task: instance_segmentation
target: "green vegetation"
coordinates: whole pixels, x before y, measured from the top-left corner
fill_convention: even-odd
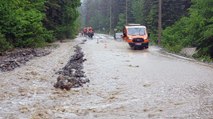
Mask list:
[[[76,8],[79,6],[80,6],[80,0],[62,0],[64,1],[58,0],[47,0],[46,4],[45,2],[46,12],[46,19],[44,20],[44,24],[47,29],[52,31],[54,32],[54,36],[58,39],[73,38],[74,38],[78,30],[78,25],[76,21],[77,17],[78,19],[79,14]]]
[[[162,9],[163,38],[161,44],[165,48],[172,52],[178,53],[182,48],[187,47],[197,47],[198,53],[194,55],[194,57],[208,60],[213,58],[213,7],[212,9],[213,1],[211,0],[163,0]],[[95,0],[85,0],[82,14],[83,18],[83,23],[86,26],[94,26],[96,31],[100,31],[104,28],[107,32],[111,31],[115,29],[119,31],[116,32],[121,32],[123,27],[126,23],[126,15],[128,23],[138,23],[147,26],[149,34],[151,32],[151,39],[152,43],[157,43],[158,23],[158,0],[99,0],[98,2]],[[110,19],[111,17],[111,30],[110,27]],[[113,14],[110,15],[110,9]],[[127,6],[125,5],[127,1]]]
[[[204,0],[206,1],[198,0],[192,0],[193,5],[192,6],[189,10],[189,16],[185,17],[182,18],[173,25],[169,27],[166,28],[163,33],[163,43],[162,41],[163,46],[171,51],[178,52],[184,47],[190,46],[197,47],[198,53],[194,55],[194,57],[199,58],[203,60],[210,61],[213,57],[213,18],[212,13],[213,15],[213,8],[210,6],[213,5],[213,1],[211,0]]]
[[[126,23],[125,16],[125,15],[121,13],[119,16],[119,20],[116,27],[117,31],[120,31],[121,32],[125,23]]]
[[[76,21],[78,17],[77,7],[80,6],[80,0],[63,0],[65,1],[57,0],[11,0],[7,1],[3,0],[0,0],[0,16],[1,14],[0,21],[0,52],[2,52],[13,47],[39,47],[44,46],[47,42],[51,42],[55,39],[73,38],[75,36],[79,26]]]
[[[142,24],[147,26],[148,29],[151,34],[151,38],[152,42],[157,43],[158,22],[158,0],[133,0],[131,9],[133,14],[133,18],[135,18],[135,22],[138,23]],[[169,26],[170,26],[180,19],[183,16],[187,15],[187,10],[190,6],[190,0],[163,0],[162,9],[162,21],[163,29],[164,29]]]
[[[111,18],[111,30],[117,29],[121,32],[123,27],[126,23],[126,15],[128,23],[136,23],[146,25],[150,33],[151,33],[152,41],[157,41],[156,35],[157,37],[158,15],[158,0],[104,0],[85,0],[83,4],[84,4],[82,11],[82,15],[84,19],[82,23],[86,25],[84,26],[93,26],[97,32],[105,28],[109,33],[110,29],[110,18]],[[187,14],[187,10],[190,6],[190,0],[165,0],[163,4],[163,28],[165,28],[173,24],[183,16]],[[112,11],[111,17],[110,16],[110,4],[111,6],[111,13]],[[127,6],[126,4],[127,1]]]
[[[0,36],[0,53],[7,50],[12,48],[12,47],[9,42],[7,42],[5,38],[1,33]]]
[[[78,18],[79,14],[77,8],[81,5],[80,0],[8,0],[10,1],[0,0],[0,52],[16,47],[43,47],[46,43],[61,39],[74,38],[79,30],[81,20],[84,26],[92,26],[96,31],[107,33],[116,29],[116,32],[121,32],[123,27],[126,23],[126,19],[130,23],[139,23],[147,26],[148,30],[151,34],[151,42],[157,42],[158,10],[158,0],[88,0],[84,0],[81,10],[81,19]],[[178,53],[183,47],[196,47],[198,52],[198,53],[193,56],[202,60],[212,60],[213,56],[213,7],[212,9],[213,1],[211,0],[168,0],[163,2],[162,7],[163,37],[161,45],[170,51]]]

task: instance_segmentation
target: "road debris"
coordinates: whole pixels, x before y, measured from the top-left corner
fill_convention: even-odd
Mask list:
[[[79,44],[86,44],[84,43],[88,40],[85,39],[81,41],[83,42]]]
[[[39,48],[40,49],[17,49],[11,52],[7,53],[3,56],[0,57],[0,71],[4,72],[9,71],[11,71],[18,67],[19,67],[35,57],[38,57],[45,56],[51,53],[51,51],[47,49],[43,49]]]
[[[71,88],[75,88],[80,87],[89,82],[89,80],[87,77],[86,79],[85,72],[81,70],[83,70],[83,62],[87,60],[82,57],[84,57],[84,53],[83,53],[81,48],[77,45],[76,47],[75,45],[75,54],[74,54],[66,65],[66,66],[62,68],[62,70],[57,72],[57,74],[60,74],[57,79],[57,81],[54,85],[55,88],[65,89],[66,90],[70,90]]]
[[[139,68],[139,65],[130,65],[132,64],[128,65],[130,67]]]

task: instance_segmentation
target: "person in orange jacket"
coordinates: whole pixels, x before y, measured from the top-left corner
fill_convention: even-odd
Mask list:
[[[87,29],[88,28],[84,27],[83,32],[84,36],[87,35]]]
[[[88,27],[88,35],[91,39],[94,35],[94,31],[92,27]]]

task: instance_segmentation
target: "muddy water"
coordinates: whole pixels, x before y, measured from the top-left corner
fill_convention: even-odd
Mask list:
[[[152,46],[146,50],[131,50],[127,44],[123,42],[117,42],[108,37],[102,39],[103,35],[98,35],[94,40],[90,41],[83,47],[88,59],[85,65],[85,69],[91,81],[90,88],[94,89],[92,95],[96,95],[101,98],[95,102],[97,103],[89,105],[96,111],[91,113],[95,115],[99,118],[135,118],[139,119],[144,118],[192,118],[190,119],[199,118],[208,118],[213,117],[213,84],[213,69],[210,67],[201,65],[197,63],[180,58],[178,58],[162,53],[160,48]],[[99,39],[99,43],[96,43],[96,39]]]
[[[69,91],[64,91],[59,89],[55,89],[53,85],[56,80],[57,76],[55,72],[66,64],[74,49],[73,46],[86,39],[82,37],[77,38],[75,42],[63,43],[49,55],[44,57],[35,59],[27,63],[27,65],[10,72],[0,74],[0,119],[45,119],[92,119],[96,118],[103,119],[148,119],[146,118],[156,119],[160,118],[165,119],[208,119],[213,117],[213,68],[205,65],[180,58],[174,57],[168,54],[162,53],[160,48],[152,46],[146,50],[131,50],[125,42],[117,41],[112,40],[112,37],[106,35],[96,34],[93,39],[87,39],[87,43],[79,45],[83,48],[87,61],[83,63],[86,76],[90,79],[90,83],[81,88],[73,89]]]

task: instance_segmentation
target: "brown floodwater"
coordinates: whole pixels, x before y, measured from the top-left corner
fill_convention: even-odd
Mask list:
[[[155,46],[150,46],[149,49],[141,50],[133,50],[129,48],[128,44],[120,40],[116,41],[110,36],[96,33],[93,39],[82,37],[78,37],[74,41],[63,43],[58,43],[59,47],[53,49],[52,53],[46,56],[34,59],[30,61],[25,65],[10,72],[0,73],[0,119],[88,119],[92,119],[96,118],[101,119],[189,119],[209,119],[213,117],[213,70],[212,66],[167,53],[160,48]],[[91,82],[80,88],[71,89],[70,91],[55,89],[53,86],[58,76],[56,73],[60,68],[64,67],[74,52],[73,46],[82,42],[83,40],[87,40],[84,44],[80,44],[87,60],[84,64],[84,70],[87,77]]]

